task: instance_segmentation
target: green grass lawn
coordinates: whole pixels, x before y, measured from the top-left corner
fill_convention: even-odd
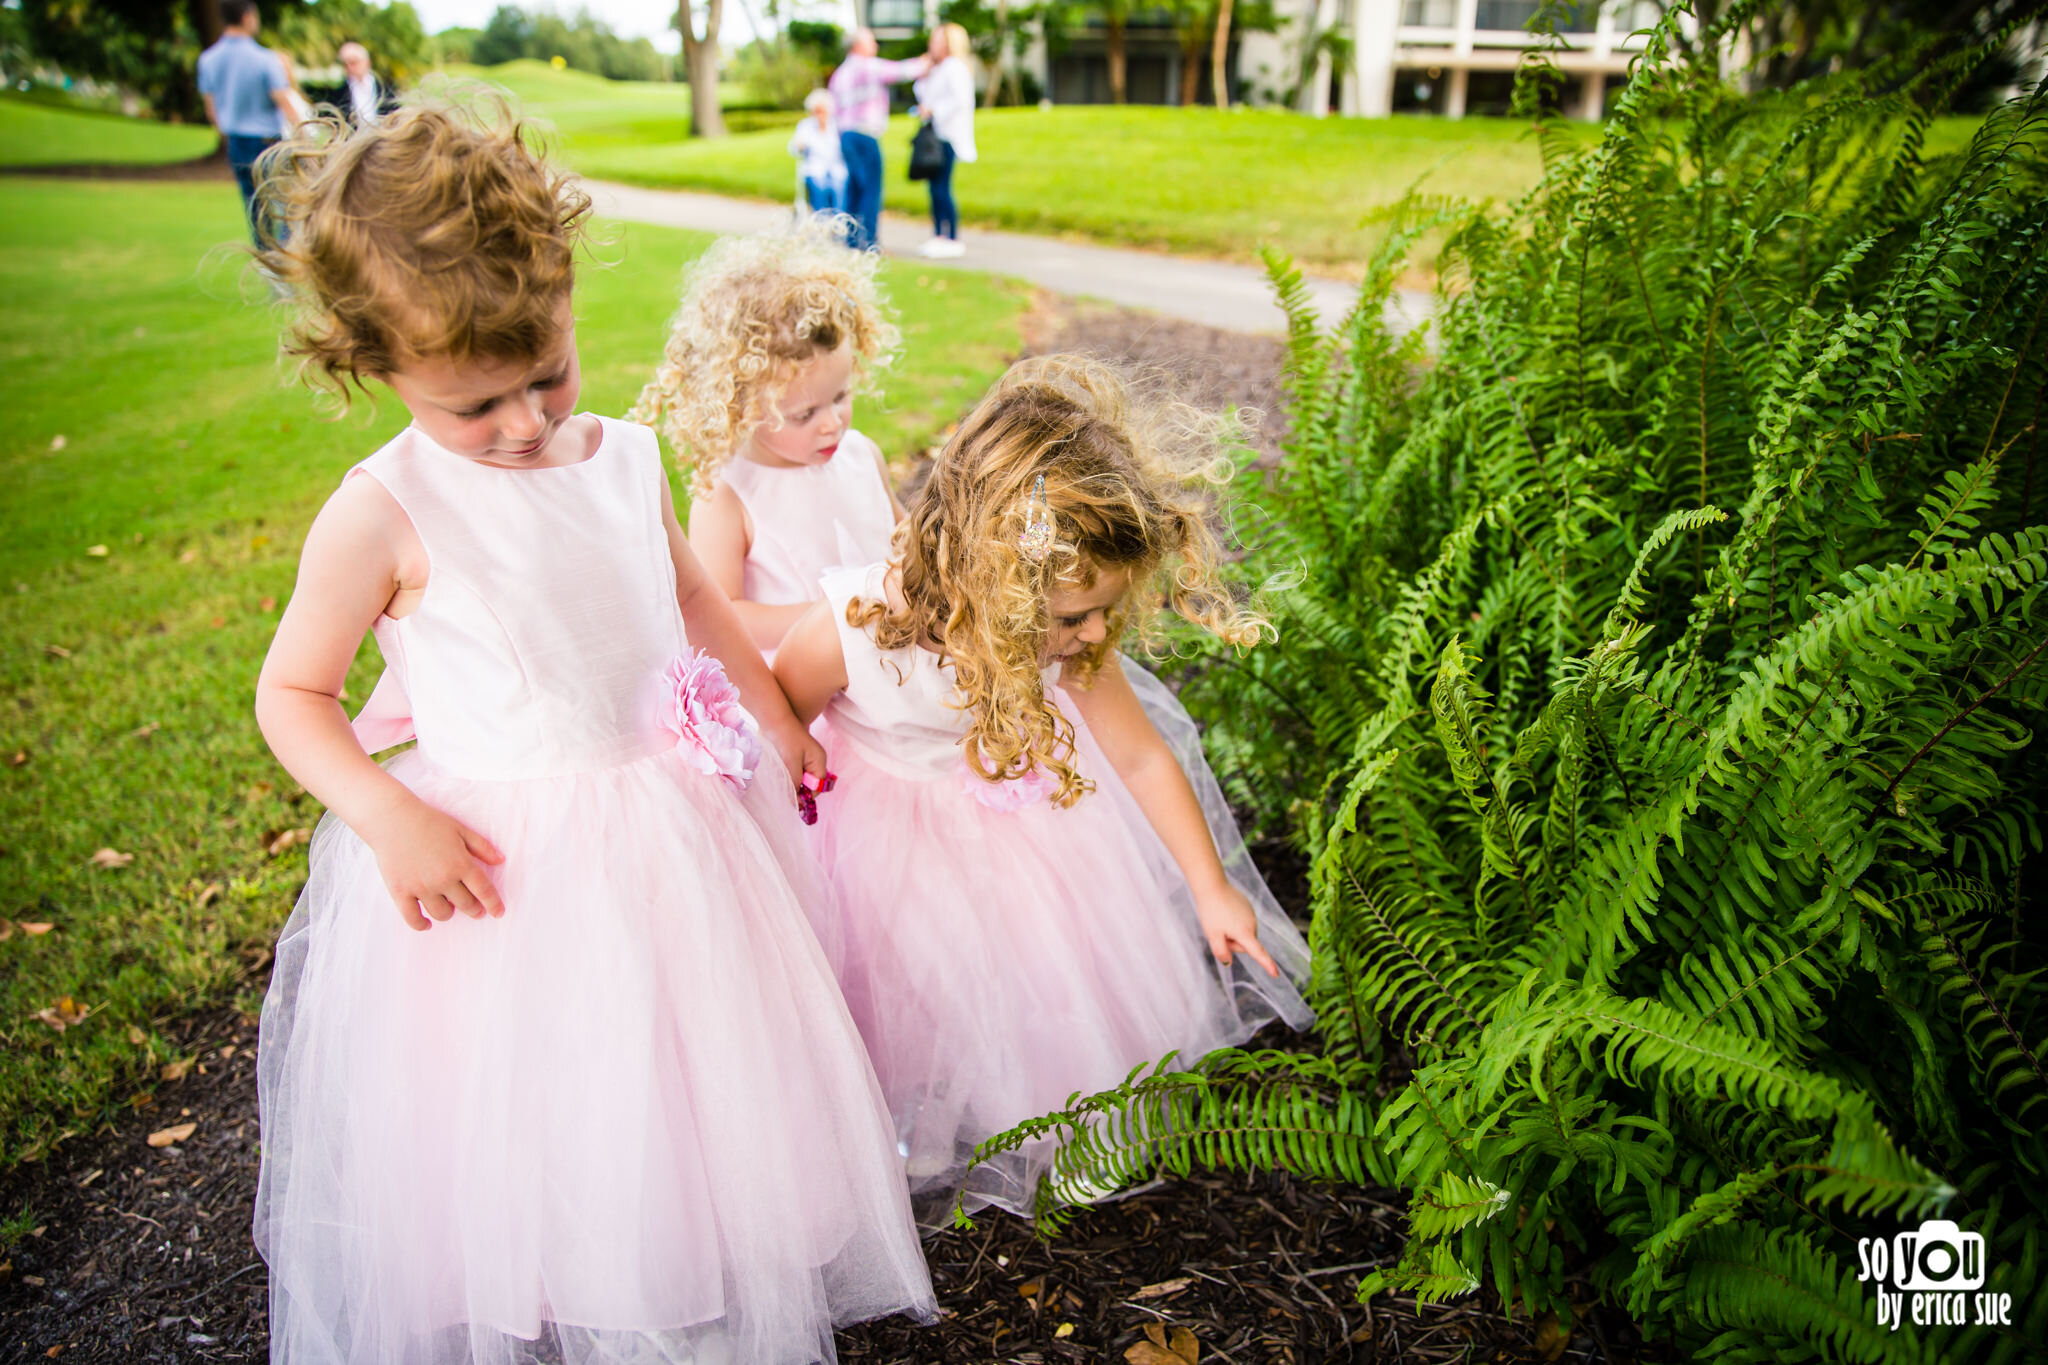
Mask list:
[[[168,164],[202,158],[213,150],[219,138],[211,127],[167,124],[87,110],[57,107],[46,101],[26,99],[0,91],[0,166],[39,166],[78,163]]]
[[[319,809],[269,759],[250,715],[253,679],[293,577],[296,549],[308,519],[345,470],[403,425],[404,412],[388,395],[338,420],[325,419],[305,391],[285,386],[276,357],[276,321],[240,264],[241,208],[230,183],[0,182],[0,405],[10,415],[0,448],[0,892],[0,1168],[39,1155],[61,1135],[90,1129],[119,1103],[145,1102],[168,1055],[157,1026],[177,1013],[237,998],[250,1007],[266,981],[264,953],[304,877],[304,848],[280,834],[312,826]],[[1000,279],[950,273],[921,282],[913,266],[887,266],[908,343],[885,405],[867,402],[855,420],[894,454],[917,451],[970,402],[1016,350],[1024,291]],[[660,229],[609,223],[577,290],[587,408],[617,414],[629,405],[657,356],[681,271],[708,238]],[[352,698],[365,697],[379,665],[367,645],[348,684]],[[90,1012],[61,1032],[37,1017],[68,1018],[66,999]]]

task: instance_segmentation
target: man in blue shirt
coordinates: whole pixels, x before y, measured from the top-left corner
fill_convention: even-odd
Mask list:
[[[278,55],[254,41],[261,19],[253,0],[221,0],[224,35],[198,57],[197,80],[209,119],[222,134],[230,163],[240,187],[251,231],[259,246],[264,244],[255,195],[253,165],[262,152],[279,140],[288,122],[290,82]]]

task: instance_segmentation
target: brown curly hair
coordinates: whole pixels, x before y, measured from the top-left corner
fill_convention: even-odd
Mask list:
[[[573,285],[575,251],[591,200],[531,146],[532,130],[509,114],[501,99],[485,96],[464,107],[439,102],[411,105],[367,128],[353,129],[331,112],[271,150],[257,163],[259,190],[275,239],[257,253],[263,269],[288,288],[298,311],[283,342],[302,379],[348,400],[350,389],[423,358],[521,360],[544,354],[560,334],[560,310]]]
[[[678,458],[691,469],[694,492],[709,493],[719,469],[732,458],[754,429],[773,418],[773,405],[804,364],[851,341],[856,385],[871,388],[875,374],[891,362],[901,341],[875,278],[876,256],[843,246],[843,218],[821,215],[788,234],[722,238],[690,267],[660,363],[628,418],[658,426]]]
[[[904,607],[859,598],[848,606],[849,623],[872,628],[884,650],[915,644],[934,649],[952,666],[969,723],[963,749],[971,767],[990,782],[1019,778],[1041,765],[1058,781],[1054,804],[1069,806],[1094,785],[1074,768],[1074,727],[1046,694],[1040,669],[1049,623],[1047,595],[1058,586],[1090,590],[1104,570],[1128,570],[1132,587],[1109,613],[1107,639],[1065,663],[1064,676],[1084,688],[1156,600],[1229,643],[1249,648],[1271,627],[1235,599],[1216,574],[1220,548],[1211,524],[1211,490],[1230,478],[1234,420],[1145,395],[1100,361],[1057,354],[1019,362],[1005,374],[947,442],[895,542]],[[1051,551],[1038,563],[1018,547],[1040,477],[1055,534]]]

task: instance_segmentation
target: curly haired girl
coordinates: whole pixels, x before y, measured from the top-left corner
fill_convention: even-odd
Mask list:
[[[279,762],[325,805],[304,890],[280,939],[260,1033],[262,1163],[254,1238],[269,1267],[272,1360],[342,1363],[831,1361],[834,1325],[894,1311],[933,1312],[888,1116],[804,910],[822,896],[796,818],[797,773],[823,774],[823,753],[795,720],[739,621],[681,536],[653,432],[576,410],[580,376],[571,292],[585,196],[534,152],[519,127],[422,104],[355,131],[324,121],[271,156],[263,185],[290,231],[263,259],[301,304],[287,346],[327,386],[388,385],[412,421],[343,479],[307,532],[297,583],[257,682],[256,717]],[[353,728],[339,698],[365,631],[373,631],[388,668]],[[369,754],[415,737],[418,745],[381,766]]]
[[[694,475],[689,540],[712,577],[734,602],[756,645],[771,654],[788,628],[820,594],[819,577],[828,566],[866,562],[882,553],[900,513],[879,446],[851,426],[853,395],[892,359],[899,341],[874,279],[876,257],[844,248],[831,220],[818,218],[789,236],[723,238],[691,268],[660,366],[633,411],[633,420],[656,422]]]
[[[1228,475],[1215,419],[1136,398],[1116,374],[1091,361],[1053,356],[1013,366],[947,443],[886,562],[828,573],[824,600],[787,634],[775,670],[800,719],[822,713],[841,793],[815,831],[841,906],[842,984],[883,1083],[917,1192],[960,1184],[975,1143],[1176,1049],[1188,1057],[1243,1040],[1268,1019],[1309,1022],[1299,991],[1307,950],[1245,857],[1238,837],[1204,767],[1196,783],[1154,726],[1116,645],[1154,600],[1238,646],[1254,645],[1266,627],[1218,583],[1206,488]],[[966,1202],[1028,1210],[1051,1155],[1043,1143],[971,1172]]]

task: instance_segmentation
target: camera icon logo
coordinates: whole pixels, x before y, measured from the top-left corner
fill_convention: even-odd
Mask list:
[[[1894,1285],[1901,1291],[1969,1291],[1981,1288],[1985,1278],[1985,1249],[1982,1234],[1962,1231],[1952,1220],[1930,1220],[1922,1223],[1916,1232],[1902,1232],[1893,1237],[1892,1276]]]

